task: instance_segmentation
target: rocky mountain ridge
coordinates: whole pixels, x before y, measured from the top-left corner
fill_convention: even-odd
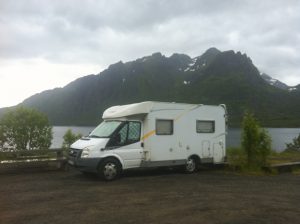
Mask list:
[[[264,126],[300,126],[300,88],[296,87],[292,90],[282,83],[273,81],[272,77],[260,73],[247,55],[239,52],[229,51],[222,52],[215,48],[210,48],[200,56],[192,58],[184,54],[174,54],[169,57],[157,53],[125,63],[121,61],[111,65],[103,71],[96,75],[89,75],[73,81],[63,88],[59,88],[42,92],[26,99],[21,105],[35,108],[47,114],[52,124],[57,125],[96,125],[101,120],[102,112],[109,106],[125,104],[151,100],[171,102],[199,103],[204,104],[227,104],[230,118],[230,125],[235,126],[239,125],[245,110],[253,111]]]

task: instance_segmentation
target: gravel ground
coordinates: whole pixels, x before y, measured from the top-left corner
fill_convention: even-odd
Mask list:
[[[0,174],[0,223],[34,223],[38,224],[47,223],[127,223],[185,223],[268,223],[272,224],[281,223],[300,223],[300,175],[284,174],[273,176],[251,176],[239,175],[216,170],[205,170],[189,175],[174,171],[132,171],[126,174],[119,180],[111,182],[103,182],[92,176],[85,176],[74,170],[67,171],[19,172],[7,174]]]

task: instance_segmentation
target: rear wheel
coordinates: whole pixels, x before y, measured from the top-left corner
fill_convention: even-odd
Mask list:
[[[98,173],[101,178],[107,181],[111,181],[117,179],[120,175],[122,171],[122,169],[121,165],[118,160],[111,158],[107,158],[109,159],[105,159],[100,165],[98,169]]]
[[[188,173],[193,173],[197,171],[198,166],[198,162],[195,157],[189,157],[187,160],[185,167],[185,172]]]

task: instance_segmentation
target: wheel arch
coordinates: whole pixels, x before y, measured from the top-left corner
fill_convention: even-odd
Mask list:
[[[190,158],[194,158],[197,163],[198,167],[201,163],[201,159],[200,156],[196,154],[191,154],[193,155],[188,156],[188,160]]]
[[[116,160],[120,163],[122,170],[124,167],[124,163],[121,157],[116,155],[108,155],[104,157],[103,157],[101,161],[99,161],[99,163],[97,167],[98,169],[99,167],[103,162],[104,161],[108,159],[112,159]]]

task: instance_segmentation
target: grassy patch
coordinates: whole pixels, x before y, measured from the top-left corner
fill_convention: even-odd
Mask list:
[[[233,148],[228,148],[227,150],[228,168],[229,170],[234,171],[245,174],[250,175],[263,175],[266,173],[260,168],[262,167],[253,166],[249,166],[247,163],[247,159],[246,152],[240,148],[239,147],[235,147]]]
[[[227,148],[228,169],[231,171],[237,172],[242,174],[251,175],[257,175],[274,174],[278,174],[278,169],[274,168],[269,168],[265,167],[265,168],[254,166],[248,166],[247,161],[247,157],[245,151],[240,148],[236,147],[234,148]],[[272,165],[273,165],[292,162],[299,162],[300,160],[300,152],[294,151],[286,151],[278,153],[278,152],[273,151],[267,160],[267,164]],[[298,175],[300,175],[300,169],[299,167],[295,167],[293,168],[292,169],[292,173]]]
[[[277,152],[272,152],[272,153],[269,159],[270,164],[274,165],[276,164],[292,162],[299,162],[300,160],[300,152],[296,151],[284,151],[279,153]]]
[[[296,175],[300,175],[300,167],[297,167],[292,169],[292,173]]]
[[[233,170],[242,170],[246,165],[246,155],[244,151],[240,148],[237,147],[227,148],[227,159],[229,166],[230,169]]]

